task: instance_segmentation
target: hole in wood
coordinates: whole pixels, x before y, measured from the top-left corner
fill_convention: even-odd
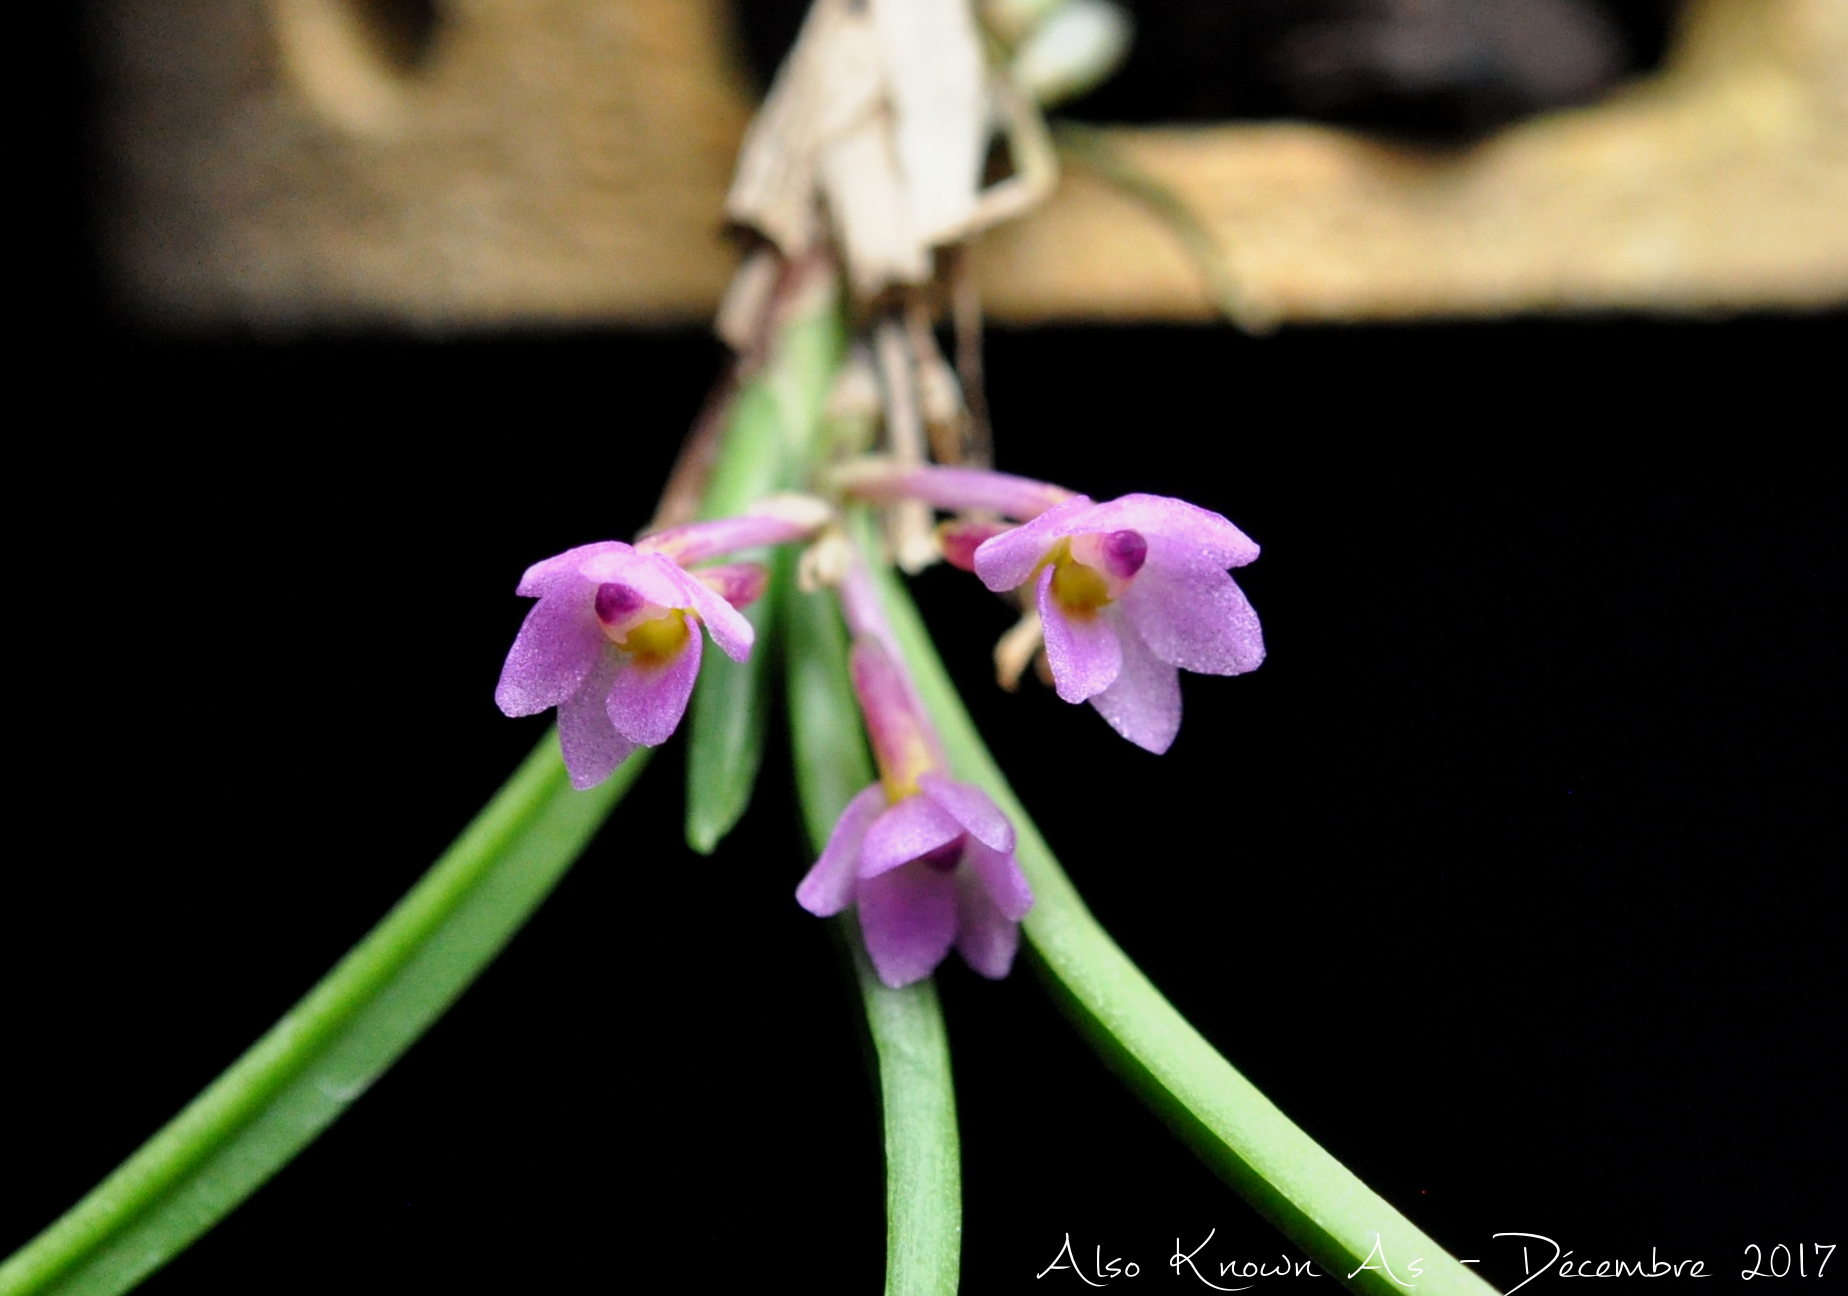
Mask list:
[[[440,33],[443,18],[436,0],[271,0],[283,60],[298,87],[323,114],[344,127],[362,133],[389,136],[403,126],[409,84],[429,67]]]
[[[386,68],[401,75],[414,74],[428,61],[435,43],[440,15],[435,0],[328,0],[351,11],[353,23],[374,57]]]

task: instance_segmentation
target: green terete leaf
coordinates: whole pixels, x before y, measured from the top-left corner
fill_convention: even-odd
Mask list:
[[[115,1296],[160,1268],[245,1200],[334,1121],[440,1017],[515,934],[570,866],[646,764],[647,749],[640,749],[602,785],[586,793],[571,789],[554,732],[548,735],[424,877],[346,957],[232,1066],[77,1205],[0,1266],[0,1296]]]
[[[762,369],[744,383],[733,402],[720,456],[702,503],[702,517],[736,516],[760,498],[800,483],[843,348],[839,310],[830,296],[817,295],[798,306],[798,314],[784,327]],[[768,708],[763,700],[769,652],[754,652],[748,662],[736,663],[717,651],[704,656],[690,709],[687,772],[686,836],[693,850],[710,855],[747,810],[761,764]],[[764,646],[773,640],[777,600],[769,597],[745,610]]]
[[[887,1193],[887,1296],[950,1296],[958,1285],[961,1232],[960,1152],[947,1036],[934,982],[927,980],[896,990],[883,985],[872,971],[856,921],[848,914],[836,920],[838,936],[849,946],[878,1063],[883,1119]],[[819,854],[846,803],[874,780],[849,679],[846,635],[832,598],[820,594],[804,595],[784,580],[788,699],[797,783],[812,849]]]
[[[1022,929],[1053,987],[1100,1053],[1158,1114],[1229,1184],[1329,1273],[1374,1296],[1404,1296],[1404,1289],[1387,1277],[1374,1252],[1399,1260],[1422,1259],[1419,1296],[1492,1296],[1493,1287],[1456,1260],[1312,1140],[1220,1055],[1169,1003],[1092,916],[982,743],[907,592],[889,568],[877,573],[883,603],[924,702],[938,728],[955,776],[982,787],[1015,824],[1018,858],[1036,897]],[[863,514],[856,523],[870,541],[870,522]]]

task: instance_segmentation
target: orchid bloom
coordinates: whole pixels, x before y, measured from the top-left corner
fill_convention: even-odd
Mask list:
[[[508,716],[526,716],[557,707],[561,750],[573,785],[583,790],[601,783],[637,747],[661,744],[676,730],[685,712],[701,662],[701,623],[720,649],[736,661],[749,657],[755,630],[737,608],[762,592],[766,578],[761,565],[738,563],[689,572],[682,566],[734,551],[809,536],[826,518],[827,510],[814,501],[778,496],[743,517],[691,524],[646,538],[634,546],[612,540],[578,547],[528,568],[516,593],[536,599],[506,660],[495,695],[498,705]]]
[[[750,622],[719,595],[661,554],[644,554],[621,542],[602,542],[576,548],[529,568],[517,589],[520,596],[538,598],[508,655],[496,693],[497,704],[508,716],[525,716],[556,707],[561,749],[574,787],[585,789],[601,783],[638,746],[658,745],[674,733],[685,711],[702,657],[698,622],[704,622],[717,645],[736,661],[747,658],[755,635]]]
[[[1165,753],[1178,731],[1181,709],[1178,670],[1231,676],[1257,668],[1265,654],[1257,616],[1226,570],[1255,560],[1259,547],[1223,516],[1176,499],[1135,493],[1101,504],[1048,483],[979,469],[909,466],[869,459],[839,473],[843,490],[878,502],[917,498],[940,509],[978,514],[946,523],[938,532],[946,559],[977,574],[992,591],[1007,592],[1032,584],[1046,656],[1059,697],[1073,703],[1089,701],[1120,734],[1151,752]],[[1014,528],[987,515],[1021,519]]]
[[[1032,583],[1044,634],[1046,656],[1059,697],[1074,704],[1088,700],[1123,737],[1156,754],[1168,750],[1178,730],[1181,712],[1178,670],[1230,676],[1257,668],[1265,655],[1258,617],[1226,570],[1255,560],[1259,547],[1221,515],[1172,498],[1138,494],[1099,504],[1079,495],[1040,513],[1025,524],[986,539],[973,553],[974,571],[992,591],[1009,591]]]
[[[849,802],[820,857],[797,889],[797,901],[816,916],[830,916],[855,906],[868,953],[880,980],[896,989],[929,976],[954,946],[977,973],[997,979],[1008,973],[1019,944],[1019,923],[1032,905],[1032,894],[1015,856],[1013,826],[982,790],[946,777],[941,750],[896,662],[876,634],[863,634],[852,650],[851,669],[881,777]],[[852,592],[842,589],[851,624],[857,621]]]
[[[798,903],[817,916],[831,916],[854,904],[873,967],[884,983],[897,989],[930,975],[954,945],[972,969],[994,980],[1007,975],[1018,947],[1018,923],[1031,906],[1032,895],[1013,855],[1013,828],[980,790],[930,772],[920,777],[918,793],[892,804],[879,783],[866,788],[847,806],[822,855],[797,890]]]

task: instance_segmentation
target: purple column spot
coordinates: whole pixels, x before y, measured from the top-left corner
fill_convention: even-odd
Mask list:
[[[1127,580],[1133,577],[1143,566],[1147,558],[1148,547],[1146,539],[1137,531],[1125,529],[1111,533],[1104,538],[1101,548],[1109,575],[1119,580]]]
[[[646,601],[640,593],[630,586],[618,583],[607,582],[599,585],[595,598],[595,614],[603,625],[613,625],[641,608]]]

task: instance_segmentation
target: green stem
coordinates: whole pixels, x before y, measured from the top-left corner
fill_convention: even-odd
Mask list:
[[[163,1265],[240,1204],[337,1118],[438,1019],[507,943],[562,876],[646,764],[647,749],[639,750],[601,786],[587,793],[571,790],[554,733],[547,736],[427,874],[351,952],[244,1055],[86,1197],[0,1267],[0,1296],[108,1296],[128,1290]]]
[[[982,787],[1012,820],[1018,836],[1017,855],[1036,897],[1022,928],[1052,982],[1101,1054],[1215,1171],[1321,1266],[1359,1292],[1408,1294],[1383,1271],[1382,1256],[1401,1274],[1419,1264],[1418,1296],[1488,1296],[1494,1289],[1446,1252],[1312,1140],[1234,1068],[1176,1011],[1093,917],[983,745],[906,591],[889,568],[877,574],[883,602],[956,776]]]

